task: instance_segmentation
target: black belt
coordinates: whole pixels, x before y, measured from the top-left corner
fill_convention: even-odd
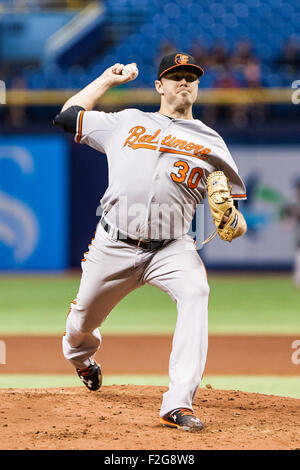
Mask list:
[[[152,240],[146,241],[148,240],[133,239],[129,237],[125,234],[117,230],[116,239],[145,250],[149,250],[149,251],[161,248],[165,244],[171,240]],[[112,228],[108,222],[103,218],[102,218],[100,222],[105,231],[108,233],[110,232]]]

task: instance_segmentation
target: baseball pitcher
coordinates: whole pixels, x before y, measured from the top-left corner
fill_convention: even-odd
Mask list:
[[[164,393],[160,413],[161,422],[164,426],[191,431],[203,429],[203,423],[193,413],[193,401],[204,371],[208,344],[208,307],[209,287],[205,268],[193,240],[188,233],[197,206],[207,195],[217,234],[228,243],[246,232],[246,223],[237,206],[237,199],[246,199],[245,188],[234,161],[221,136],[199,120],[193,118],[192,108],[197,96],[199,80],[204,72],[189,54],[179,52],[162,57],[154,87],[162,100],[158,112],[143,112],[137,109],[125,109],[120,112],[110,113],[92,110],[96,104],[110,88],[135,79],[138,73],[137,64],[116,64],[110,67],[99,77],[65,103],[60,114],[55,117],[53,123],[74,134],[76,143],[88,145],[107,156],[109,172],[109,185],[101,201],[102,213],[95,235],[82,262],[82,275],[77,297],[71,304],[66,324],[66,332],[63,338],[63,352],[89,390],[100,389],[102,378],[100,366],[93,358],[102,343],[99,327],[117,303],[133,290],[148,283],[166,292],[176,303],[178,312],[169,364],[170,383],[168,391]]]

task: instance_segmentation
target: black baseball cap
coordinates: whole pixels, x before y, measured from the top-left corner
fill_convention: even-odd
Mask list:
[[[196,64],[194,57],[186,53],[176,52],[177,53],[170,54],[163,57],[159,66],[157,79],[160,80],[164,74],[171,70],[181,67],[188,68],[197,74],[198,78],[204,75],[204,70],[200,66]]]

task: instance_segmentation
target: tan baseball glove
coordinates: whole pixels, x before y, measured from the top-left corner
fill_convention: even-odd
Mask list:
[[[213,219],[216,227],[216,230],[222,240],[230,242],[236,237],[244,233],[243,229],[244,219],[241,213],[235,208],[231,194],[231,187],[228,183],[228,179],[223,171],[213,171],[207,178],[207,183],[208,201]],[[207,241],[211,240],[212,235]]]

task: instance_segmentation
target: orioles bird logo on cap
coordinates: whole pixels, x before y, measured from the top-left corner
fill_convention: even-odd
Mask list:
[[[180,64],[184,64],[188,63],[189,59],[190,58],[186,55],[181,54],[177,54],[175,57],[175,63]]]

